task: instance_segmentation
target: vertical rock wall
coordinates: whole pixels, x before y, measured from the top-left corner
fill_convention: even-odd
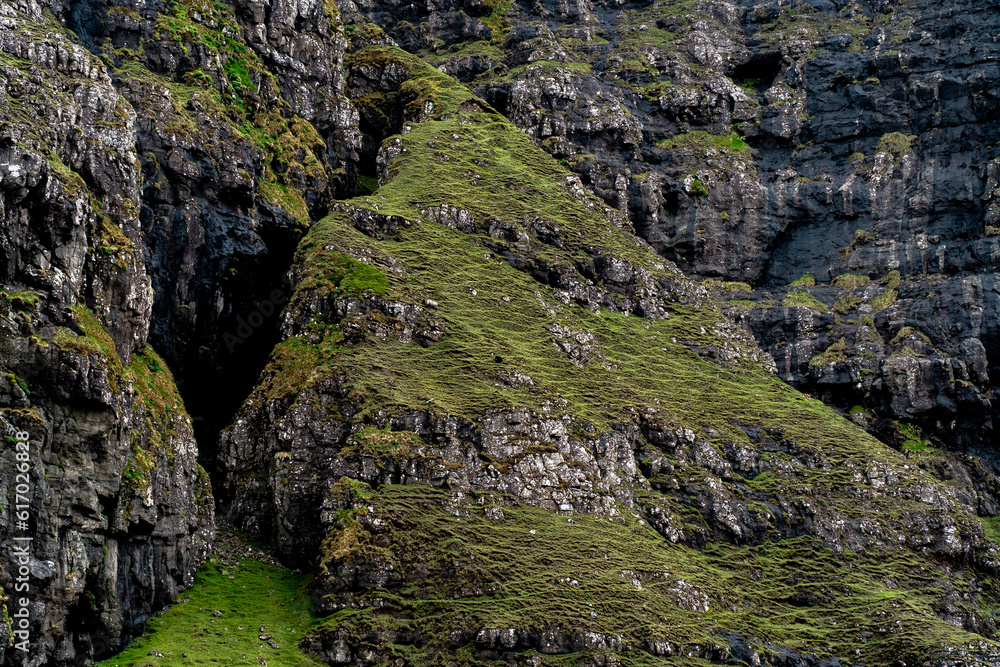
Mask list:
[[[190,420],[166,363],[146,344],[154,299],[140,220],[142,176],[137,140],[138,115],[117,90],[105,64],[68,33],[48,8],[38,3],[2,3],[2,157],[0,157],[0,416],[7,439],[0,456],[0,497],[6,498],[0,525],[4,589],[10,597],[26,597],[30,601],[30,664],[80,665],[86,658],[107,655],[143,629],[148,618],[191,584],[214,531],[213,501],[206,473],[197,464],[197,450]],[[10,596],[21,563],[13,556],[13,537],[31,537],[28,592]],[[17,459],[10,428],[28,432],[30,472],[27,493],[17,484],[22,462]],[[21,664],[23,654],[5,645],[4,664]],[[15,514],[16,504],[27,504],[26,525]]]

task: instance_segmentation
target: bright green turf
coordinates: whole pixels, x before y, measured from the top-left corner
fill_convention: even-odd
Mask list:
[[[311,599],[306,591],[307,576],[251,559],[242,559],[238,567],[225,567],[214,559],[199,570],[195,585],[162,615],[151,619],[144,634],[119,655],[100,663],[100,667],[260,665],[258,658],[263,658],[271,666],[304,667],[322,664],[307,656],[297,645],[311,622]],[[279,648],[275,649],[259,638],[262,625]],[[152,651],[161,653],[163,658],[148,654]]]

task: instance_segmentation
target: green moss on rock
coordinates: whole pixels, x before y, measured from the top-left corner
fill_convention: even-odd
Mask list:
[[[735,132],[731,132],[727,135],[718,135],[699,130],[696,130],[675,136],[657,143],[660,148],[669,149],[688,147],[713,148],[727,152],[744,155],[749,155],[750,146]]]
[[[858,287],[862,287],[870,283],[870,278],[866,276],[848,273],[837,275],[832,281],[832,285],[846,289],[852,289]]]
[[[804,307],[821,312],[827,312],[827,306],[818,300],[812,295],[807,292],[798,290],[787,293],[782,302],[782,306],[787,307]]]

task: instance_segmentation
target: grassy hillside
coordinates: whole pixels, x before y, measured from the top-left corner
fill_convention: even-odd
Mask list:
[[[350,200],[312,228],[298,250],[296,292],[286,313],[294,334],[278,346],[241,418],[264,456],[235,479],[237,493],[268,475],[274,497],[291,498],[312,483],[324,494],[325,540],[316,595],[332,613],[306,643],[317,654],[364,664],[479,665],[498,659],[537,657],[535,664],[662,664],[688,664],[805,654],[871,666],[993,649],[973,631],[993,609],[995,551],[963,497],[961,483],[946,486],[818,401],[790,389],[755,361],[757,352],[742,333],[727,323],[705,290],[684,278],[632,235],[620,215],[602,206],[523,134],[443,75],[405,53],[380,46],[356,51],[354,61],[405,67],[411,77],[390,97],[410,109],[405,133],[386,142],[396,150],[387,181],[372,195]],[[486,458],[475,440],[488,415],[524,408],[528,423],[554,416],[565,426],[570,442],[596,450],[604,434],[635,434],[634,464],[643,472],[607,516],[551,512],[494,489],[455,493],[418,484],[420,467],[433,459],[446,471],[476,470],[502,477],[533,466],[583,470],[584,483],[562,476],[558,484],[598,485],[590,466],[541,434],[527,446],[512,434],[507,458]],[[392,419],[404,414],[429,414],[460,419],[472,435],[391,433]],[[300,441],[339,449],[332,463],[317,464]],[[491,645],[479,631],[512,629],[507,646]],[[411,477],[407,485],[373,483],[395,468]],[[253,416],[262,403],[284,433]],[[345,441],[325,440],[331,423],[350,433]],[[293,443],[291,453],[265,449],[279,439]],[[418,344],[420,327],[440,334]],[[283,523],[308,520],[283,509]]]

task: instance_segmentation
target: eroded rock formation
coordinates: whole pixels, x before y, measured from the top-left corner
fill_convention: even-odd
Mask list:
[[[324,620],[303,640],[303,648],[334,665],[632,664],[681,655],[714,663],[786,665],[995,664],[998,492],[993,436],[997,308],[997,8],[988,3],[748,2],[359,2],[82,2],[0,1],[1,404],[3,420],[31,435],[32,649],[38,664],[82,664],[118,649],[188,585],[212,538],[214,502],[237,527],[271,543],[285,563],[316,572],[315,607]],[[10,446],[0,458],[0,485],[10,491],[17,457]],[[0,544],[22,534],[7,500]],[[10,594],[14,564],[4,555],[2,582]]]

